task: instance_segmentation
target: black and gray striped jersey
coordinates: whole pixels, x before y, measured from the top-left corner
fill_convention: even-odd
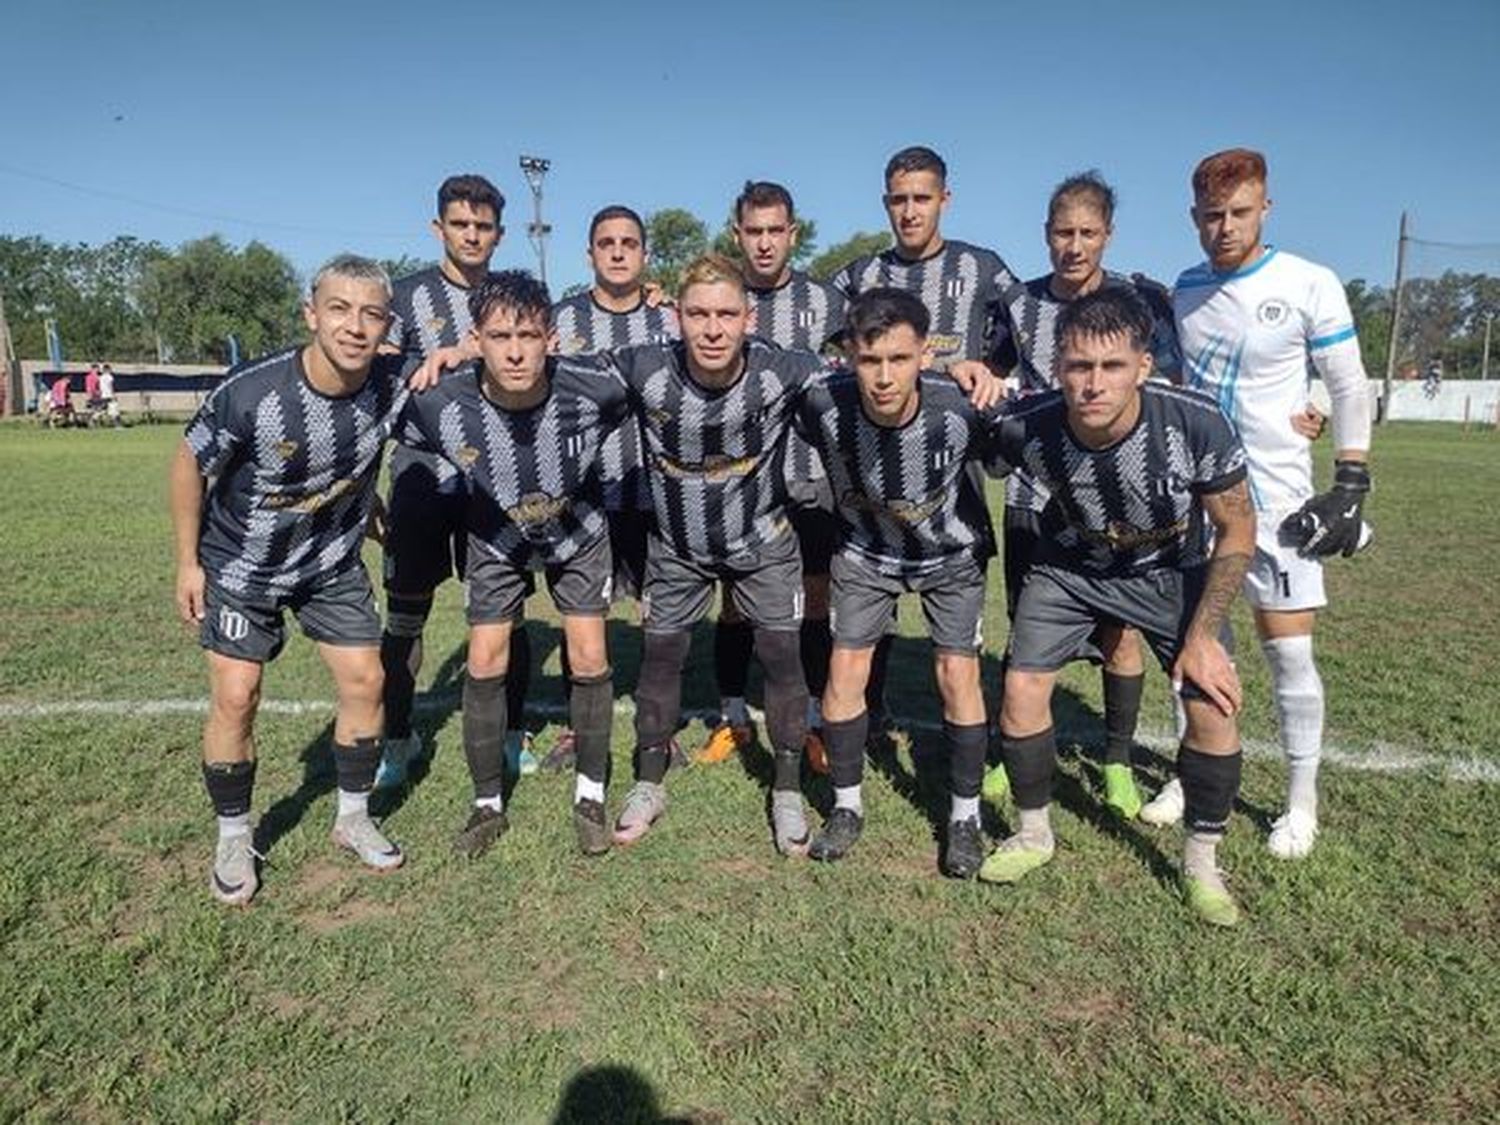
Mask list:
[[[971,557],[982,563],[996,552],[989,511],[970,465],[987,457],[995,415],[978,411],[950,377],[923,371],[918,384],[919,407],[911,421],[899,427],[884,427],[869,420],[862,406],[857,376],[842,370],[816,382],[807,391],[797,415],[798,430],[818,448],[826,467],[841,528],[841,551],[885,574],[910,577],[935,571],[957,558]]]
[[[1213,399],[1201,392],[1150,381],[1142,386],[1139,421],[1125,437],[1103,449],[1091,449],[1075,440],[1067,423],[1067,408],[1061,391],[1047,391],[1007,404],[995,433],[994,456],[999,463],[1026,471],[1050,491],[1051,497],[1043,513],[1038,563],[1103,576],[1135,575],[1161,569],[1185,569],[1206,561],[1207,536],[1200,496],[1223,491],[1246,478],[1245,448]]]
[[[327,396],[312,387],[305,374],[301,349],[295,347],[238,367],[208,396],[186,429],[186,440],[208,484],[199,543],[200,562],[215,585],[240,596],[281,598],[359,562],[360,547],[371,506],[383,448],[408,397],[399,357],[379,356],[361,389],[347,396]]]
[[[720,390],[703,387],[690,376],[682,345],[648,345],[599,355],[600,371],[616,373],[630,389],[633,408],[644,429],[646,461],[658,533],[674,555],[700,563],[754,566],[762,548],[788,531],[783,456],[785,440],[804,386],[824,369],[821,360],[812,353],[781,349],[756,337],[746,341],[744,371],[733,384]]]
[[[919,296],[932,318],[927,341],[933,366],[942,369],[959,359],[984,360],[997,349],[1007,324],[999,313],[1000,296],[1018,280],[996,252],[949,239],[936,254],[916,261],[906,261],[894,248],[856,259],[837,274],[831,283],[851,300],[869,288],[884,286],[899,288]]]
[[[399,349],[406,362],[423,360],[439,348],[458,345],[468,333],[472,323],[469,307],[470,289],[449,279],[440,267],[432,267],[394,281],[392,308],[393,316],[385,342]],[[393,479],[413,465],[422,465],[433,474],[441,487],[452,487],[458,477],[453,467],[440,457],[398,444],[391,457],[391,475]]]
[[[1006,318],[1007,331],[1001,334],[992,358],[996,366],[1017,376],[1023,395],[1053,389],[1058,385],[1055,368],[1057,354],[1056,319],[1068,302],[1051,291],[1051,274],[1013,285],[1001,298],[1002,315]],[[1133,289],[1146,303],[1155,321],[1150,345],[1155,369],[1154,375],[1176,385],[1182,383],[1182,358],[1177,338],[1169,289],[1142,274],[1124,275],[1107,271],[1101,287]],[[1044,510],[1048,497],[1024,471],[1016,471],[1007,481],[1007,505],[1036,512]]]
[[[549,394],[538,406],[525,410],[504,410],[483,394],[479,364],[470,365],[444,379],[434,390],[411,396],[398,438],[419,448],[435,450],[458,469],[467,481],[466,527],[489,550],[518,569],[535,569],[562,563],[607,533],[602,484],[602,445],[628,413],[628,394],[619,380],[600,378],[596,369],[559,356],[548,360]]]
[[[557,301],[552,310],[553,327],[558,337],[558,352],[564,356],[589,355],[607,350],[647,344],[667,344],[679,338],[675,311],[669,306],[650,307],[643,299],[629,312],[614,312],[599,305],[589,290]],[[641,472],[641,437],[638,425],[626,423],[611,436],[604,449],[606,507],[610,510],[650,510],[652,505],[646,478]]]
[[[787,282],[772,289],[746,288],[756,319],[755,334],[784,348],[820,352],[842,330],[847,301],[839,290],[800,271],[792,271]],[[785,463],[788,484],[796,493],[803,484],[824,478],[823,465],[810,445],[794,432],[788,436]]]

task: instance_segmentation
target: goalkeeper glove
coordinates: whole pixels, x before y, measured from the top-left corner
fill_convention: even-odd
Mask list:
[[[1281,524],[1282,535],[1304,558],[1324,558],[1339,554],[1349,557],[1368,543],[1372,533],[1362,518],[1362,503],[1371,486],[1371,478],[1366,463],[1353,461],[1336,461],[1333,488],[1313,497]]]

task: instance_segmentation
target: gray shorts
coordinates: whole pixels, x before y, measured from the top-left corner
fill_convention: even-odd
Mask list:
[[[367,572],[361,563],[335,574],[315,586],[275,598],[242,597],[216,586],[210,577],[205,590],[205,615],[200,627],[201,647],[224,656],[260,663],[273,661],[285,644],[284,610],[291,610],[306,636],[317,642],[348,647],[379,647],[382,633],[381,620]]]
[[[981,649],[986,580],[984,566],[970,555],[957,559],[936,571],[919,576],[905,577],[885,575],[869,564],[841,553],[832,557],[830,622],[836,648],[865,648],[874,646],[892,623],[900,594],[918,593],[931,639],[936,650],[970,655]]]
[[[672,633],[690,629],[707,611],[716,585],[725,580],[734,608],[754,626],[772,630],[799,630],[804,600],[800,554],[795,534],[786,533],[762,549],[759,560],[749,567],[700,563],[678,557],[655,533],[650,538],[643,595],[641,600],[642,626],[647,632]]]
[[[475,625],[517,620],[522,618],[525,600],[535,589],[535,573],[496,555],[475,537],[471,536],[467,547],[466,612],[468,624]],[[609,611],[614,577],[609,535],[604,534],[562,563],[545,567],[544,571],[550,595],[559,613],[570,616],[603,616]]]
[[[1055,671],[1074,659],[1089,658],[1095,650],[1089,640],[1100,623],[1127,625],[1140,631],[1163,668],[1170,672],[1197,606],[1206,568],[1197,567],[1190,571],[1160,570],[1143,575],[1116,577],[1091,576],[1047,565],[1033,566],[1019,597],[1009,641],[1009,663],[1012,668],[1035,671]],[[1221,628],[1219,638],[1227,651],[1233,653],[1233,638],[1227,622]]]

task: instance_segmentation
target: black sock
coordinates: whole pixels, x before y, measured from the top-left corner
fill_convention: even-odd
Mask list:
[[[643,636],[642,655],[639,667],[636,694],[636,742],[639,747],[663,747],[675,733],[680,714],[683,663],[690,647],[691,635],[686,631],[660,633],[646,631]]]
[[[387,601],[387,623],[381,639],[381,661],[384,674],[383,699],[386,738],[405,738],[411,734],[411,719],[415,688],[415,676],[411,667],[411,653],[420,641],[424,625],[431,608],[431,596],[417,598],[389,595]]]
[[[1038,809],[1047,807],[1051,803],[1056,756],[1055,731],[1052,726],[1043,731],[1019,738],[1012,738],[1002,734],[1002,752],[1015,803],[1019,809]]]
[[[1242,769],[1242,754],[1239,750],[1227,755],[1210,755],[1190,747],[1183,743],[1179,749],[1177,768],[1182,784],[1184,800],[1184,822],[1189,831],[1220,834],[1224,833],[1240,785]]]
[[[869,729],[869,712],[862,712],[852,719],[836,722],[825,720],[823,731],[829,759],[831,779],[834,786],[840,788],[860,785],[862,781],[864,755]]]
[[[882,636],[875,646],[872,656],[869,678],[865,690],[866,710],[869,715],[881,716],[885,715],[885,691],[889,657],[894,641],[894,635],[888,632]]]
[[[1107,737],[1104,758],[1105,763],[1129,764],[1139,715],[1145,678],[1144,673],[1131,676],[1120,676],[1105,670],[1103,676],[1104,717]]]
[[[801,781],[801,766],[802,754],[800,750],[791,751],[777,750],[773,756],[773,778],[772,787],[773,791],[800,791]]]
[[[224,817],[234,817],[247,815],[251,808],[256,767],[256,762],[252,760],[243,762],[202,762],[203,780],[217,816]]]
[[[573,678],[570,660],[565,639],[559,646],[559,656],[564,696],[566,700],[570,700],[573,687]]]
[[[595,677],[582,677],[574,681],[569,701],[570,721],[576,737],[576,768],[579,773],[602,784],[606,781],[613,710],[613,684],[610,672],[606,671]]]
[[[790,631],[755,629],[754,634],[754,648],[763,668],[765,679],[765,712],[767,733],[774,751],[801,753],[806,738],[808,698],[799,652],[798,637]]]
[[[806,684],[810,696],[820,700],[825,693],[832,648],[832,637],[828,618],[803,620],[800,631],[800,652]]]
[[[372,790],[381,755],[379,739],[375,737],[355,738],[352,744],[333,743],[333,752],[338,790],[346,793],[361,794],[368,793]]]
[[[506,676],[502,675],[485,679],[466,676],[463,692],[462,729],[464,748],[476,798],[492,798],[502,794],[504,775],[504,739],[507,725]]]
[[[950,790],[953,796],[964,798],[978,798],[983,777],[988,737],[987,723],[957,724],[944,719],[943,724],[943,739],[949,756],[950,776]]]
[[[754,632],[750,622],[741,620],[728,622],[721,620],[716,623],[714,635],[714,659],[717,687],[721,698],[744,698],[748,689],[749,668],[754,645]]]
[[[668,745],[664,742],[653,746],[636,746],[634,768],[637,780],[654,784],[662,784],[669,762]]]
[[[524,730],[524,709],[530,686],[531,676],[531,647],[529,635],[525,622],[519,620],[514,623],[510,636],[508,665],[506,676],[507,724],[510,729]]]

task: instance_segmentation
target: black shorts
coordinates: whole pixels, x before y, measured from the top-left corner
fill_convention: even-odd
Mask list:
[[[1189,571],[1160,570],[1141,575],[1102,578],[1043,564],[1033,568],[1022,591],[1009,640],[1009,666],[1015,669],[1053,672],[1073,660],[1090,657],[1093,648],[1090,638],[1100,624],[1120,624],[1140,630],[1162,667],[1170,673],[1201,595],[1205,569],[1199,566]],[[1219,639],[1228,652],[1233,652],[1233,638],[1227,622],[1221,628]],[[1196,688],[1184,684],[1184,696],[1196,695]]]
[[[894,617],[897,601],[902,593],[918,593],[933,645],[937,650],[972,655],[983,646],[982,628],[985,598],[985,569],[973,556],[964,556],[929,574],[909,576],[886,575],[868,563],[842,553],[833,558],[830,606],[830,623],[836,648],[872,648],[887,631]]]
[[[655,516],[649,511],[625,509],[607,511],[609,545],[612,557],[613,573],[613,596],[639,599],[645,583],[647,546]]]
[[[410,595],[430,593],[450,577],[464,578],[467,534],[465,519],[466,497],[462,477],[440,484],[434,470],[422,460],[412,460],[398,469],[394,468],[386,515],[387,526],[384,546],[383,583],[387,592]]]
[[[677,557],[655,533],[650,538],[642,602],[642,627],[648,632],[673,633],[689,629],[706,614],[717,583],[724,581],[735,609],[754,626],[772,630],[795,630],[801,627],[804,600],[799,553],[795,534],[782,534],[776,541],[762,548],[759,559],[752,565],[704,564]]]
[[[259,663],[271,662],[281,651],[285,642],[283,610],[292,610],[306,636],[317,642],[348,647],[379,647],[382,632],[381,621],[368,575],[361,563],[328,578],[315,586],[276,598],[242,597],[222,589],[209,578],[205,592],[204,618],[200,627],[200,643],[204,649],[226,656]]]
[[[834,511],[831,491],[825,478],[816,482],[821,488],[805,502],[789,506],[789,517],[798,542],[802,560],[802,572],[804,576],[829,576],[831,561],[839,545],[839,520]]]
[[[535,571],[519,567],[492,552],[475,537],[468,545],[469,566],[465,591],[466,618],[470,625],[519,620],[523,615],[525,599],[535,590]],[[602,535],[563,563],[544,567],[544,572],[551,597],[559,613],[570,616],[603,616],[608,612],[614,580],[608,535]]]

